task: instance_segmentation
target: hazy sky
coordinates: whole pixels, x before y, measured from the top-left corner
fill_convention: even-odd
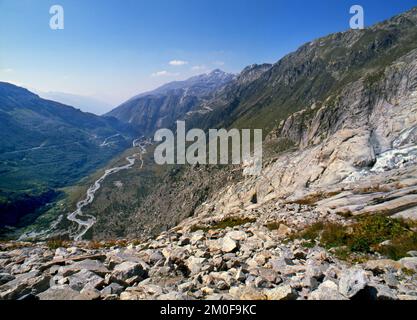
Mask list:
[[[364,7],[366,26],[383,20],[417,5],[417,0],[358,0],[354,1],[340,0],[281,0],[72,0],[0,0],[0,81],[6,81],[43,91],[56,91],[98,97],[114,106],[132,96],[172,80],[182,79],[217,68],[230,72],[239,72],[243,67],[254,63],[275,62],[284,55],[306,42],[327,34],[348,29],[350,16],[349,10],[352,5],[359,4]],[[65,30],[51,30],[49,26],[49,9],[54,3],[64,7]]]

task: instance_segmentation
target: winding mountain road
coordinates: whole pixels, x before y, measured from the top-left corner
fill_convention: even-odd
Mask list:
[[[94,200],[96,192],[100,189],[103,182],[107,177],[118,172],[131,168],[135,163],[138,158],[141,162],[140,168],[142,169],[144,165],[143,154],[146,153],[146,146],[149,142],[145,141],[141,141],[141,139],[137,139],[133,141],[133,147],[138,147],[140,150],[140,152],[127,157],[126,158],[127,164],[123,166],[113,168],[106,170],[104,174],[88,189],[86,194],[86,198],[82,200],[77,203],[77,208],[74,212],[70,213],[67,217],[68,220],[77,224],[78,224],[77,230],[74,234],[70,234],[72,238],[77,241],[81,240],[84,235],[90,230],[97,221],[95,217],[91,215],[84,214],[82,210],[87,206],[91,204]]]

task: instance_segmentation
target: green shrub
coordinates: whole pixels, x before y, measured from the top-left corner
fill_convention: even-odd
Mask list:
[[[378,247],[378,252],[392,259],[397,260],[407,256],[407,252],[412,251],[417,249],[417,233],[413,232],[408,232],[402,236],[396,238],[392,240],[390,244]]]
[[[54,250],[55,250],[59,248],[63,248],[67,247],[67,242],[63,240],[59,239],[50,239],[52,240],[48,240],[46,244],[49,249]]]
[[[353,252],[370,252],[373,246],[375,246],[387,240],[391,240],[402,235],[406,226],[401,220],[392,219],[382,215],[371,215],[360,219],[357,223],[353,225],[353,231],[348,240],[348,245]]]
[[[202,231],[206,232],[210,230],[218,230],[225,229],[229,227],[232,228],[238,226],[243,225],[247,223],[251,223],[256,221],[256,219],[244,218],[234,217],[230,217],[216,223],[213,225],[209,226],[205,226],[195,225],[191,227],[191,232],[195,232],[199,230],[204,230]]]
[[[345,245],[348,238],[347,232],[345,227],[339,224],[330,223],[325,225],[321,234],[321,238],[320,239],[322,244],[323,244],[328,248],[338,247],[341,246]]]
[[[414,229],[417,224],[414,222],[390,218],[380,214],[376,214],[358,218],[356,222],[349,226],[344,226],[340,224],[319,222],[312,225],[302,231],[291,237],[291,239],[301,238],[309,242],[320,241],[320,245],[328,249],[335,248],[334,252],[336,256],[342,259],[347,259],[353,255],[357,254],[361,255],[376,252],[395,260],[405,257],[408,251],[417,250],[417,233]],[[380,245],[389,239],[389,244]]]

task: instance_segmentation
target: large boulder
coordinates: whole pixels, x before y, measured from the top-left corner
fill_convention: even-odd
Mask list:
[[[104,279],[103,278],[88,270],[83,270],[79,272],[69,277],[68,276],[69,285],[71,288],[77,291],[81,291],[84,287],[88,286],[93,288],[97,288],[101,287],[104,283]]]
[[[224,253],[228,253],[233,252],[238,248],[238,246],[237,242],[228,236],[227,236],[220,240],[221,245],[221,249]]]
[[[17,299],[21,297],[30,293],[36,294],[45,290],[49,287],[50,276],[41,274],[37,271],[31,271],[31,272],[19,275],[14,279],[1,286],[0,287],[0,299],[13,300]]]
[[[407,257],[405,258],[404,258],[399,261],[403,267],[403,268],[415,271],[416,273],[417,271],[417,257]]]
[[[15,279],[16,278],[8,273],[0,273],[0,285],[2,285],[6,283]]]
[[[80,261],[79,261],[69,265],[63,266],[58,269],[58,274],[59,274],[65,277],[69,276],[78,272],[82,270],[87,270],[103,276],[107,273],[109,273],[109,271],[104,265],[104,264],[99,261],[95,260],[88,259]]]
[[[346,297],[350,299],[354,297],[362,290],[367,286],[368,282],[368,277],[366,273],[363,269],[353,268],[345,270],[343,273],[342,271],[341,277],[339,283],[339,292]]]
[[[77,291],[72,289],[68,286],[63,285],[65,286],[55,287],[49,288],[49,289],[39,294],[38,296],[40,300],[89,300],[88,296],[84,295]]]
[[[347,298],[340,293],[339,293],[337,284],[336,284],[332,281],[328,280],[320,284],[318,288],[310,294],[309,299],[310,300],[348,300]]]
[[[203,263],[207,260],[204,258],[199,258],[191,256],[187,259],[186,263],[185,263],[191,274],[192,275],[196,274],[200,272],[203,266]]]
[[[266,295],[268,300],[296,300],[298,296],[298,295],[294,289],[289,285],[282,285],[272,289],[263,291]]]
[[[127,261],[115,266],[111,274],[112,278],[119,282],[128,283],[132,282],[133,280],[138,282],[141,280],[145,279],[147,276],[147,272],[141,263],[137,263],[129,261]]]

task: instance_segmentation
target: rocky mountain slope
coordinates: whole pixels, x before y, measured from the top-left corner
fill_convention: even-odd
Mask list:
[[[101,215],[97,209],[101,206],[109,213],[125,212],[117,201],[109,203],[106,199],[117,199],[128,186],[124,176],[115,176],[96,198],[97,225],[91,230],[98,240],[115,237],[109,229],[117,228],[120,237],[130,240],[94,242],[51,241],[47,242],[3,244],[0,259],[1,277],[0,296],[4,299],[30,298],[51,299],[230,299],[310,300],[319,299],[371,299],[408,300],[417,299],[417,109],[417,8],[365,30],[354,30],[328,36],[307,44],[273,65],[250,66],[202,103],[187,111],[206,111],[187,114],[188,125],[203,127],[263,127],[265,135],[264,167],[261,176],[244,177],[240,166],[218,168],[183,166],[179,168],[167,168],[162,177],[128,212],[128,216],[120,222],[120,215]],[[140,186],[131,192],[132,199],[142,190]]]
[[[307,44],[273,65],[254,65],[247,68],[233,80],[216,92],[213,98],[199,106],[208,111],[203,114],[193,114],[187,118],[187,126],[204,128],[227,127],[252,127],[264,129],[264,169],[261,176],[243,179],[241,175],[232,176],[229,172],[241,172],[242,168],[224,167],[222,171],[199,167],[195,168],[183,166],[174,175],[168,170],[162,184],[157,184],[135,208],[130,208],[124,235],[134,237],[157,233],[173,226],[184,217],[201,214],[241,214],[256,201],[259,206],[277,199],[289,202],[306,202],[315,207],[317,202],[324,210],[334,210],[344,214],[352,214],[388,210],[387,214],[415,215],[415,174],[414,167],[416,160],[416,71],[415,67],[417,42],[413,40],[417,35],[417,9],[412,10],[365,30],[353,30],[328,36]],[[119,199],[118,190],[109,190],[107,194],[98,199],[98,203],[106,203],[108,198]],[[103,223],[97,232],[108,229]],[[325,202],[327,196],[333,196],[332,201]],[[158,229],[152,221],[158,221]]]
[[[416,48],[416,15],[415,9],[364,30],[351,30],[327,36],[305,44],[273,65],[249,66],[215,99],[208,104],[208,108],[214,110],[208,115],[201,116],[193,121],[189,126],[203,124],[208,128],[220,125],[231,127],[263,128],[267,133],[296,111],[307,109],[314,104],[320,105],[333,95],[337,96],[347,86],[367,75],[377,74],[386,67]]]
[[[152,136],[155,130],[162,128],[170,128],[175,121],[195,112],[200,112],[204,113],[204,108],[197,108],[206,101],[212,98],[214,93],[233,79],[233,75],[224,73],[220,70],[215,70],[209,73],[193,77],[184,81],[171,82],[151,92],[145,93],[132,98],[105,115],[114,117],[120,120],[133,125],[144,135]]]

